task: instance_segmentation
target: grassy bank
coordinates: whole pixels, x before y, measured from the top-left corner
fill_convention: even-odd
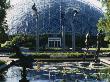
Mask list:
[[[84,57],[88,58],[92,58],[95,56],[92,54],[88,54],[81,52],[37,52],[39,53],[33,52],[30,52],[26,53],[22,53],[24,54],[28,54],[33,56],[33,58],[46,58],[44,59],[48,58],[46,59],[50,58],[52,59],[61,58],[59,59],[64,58],[62,59],[71,58],[84,58]],[[10,56],[13,58],[14,58],[18,57],[15,55]]]

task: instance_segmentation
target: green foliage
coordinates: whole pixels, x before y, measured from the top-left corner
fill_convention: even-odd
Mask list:
[[[10,41],[7,41],[3,44],[1,44],[1,47],[5,48],[9,48],[13,46],[15,44],[19,44],[25,41],[25,37],[21,35],[14,35],[16,36],[11,37]]]
[[[64,78],[61,82],[67,82]]]
[[[17,44],[20,46],[22,46],[26,47],[31,48],[35,47],[35,36],[30,35],[26,35],[20,34],[21,35],[16,35],[10,36],[10,40],[12,43],[12,45]]]
[[[44,34],[45,35],[40,35],[39,38],[40,42],[39,40],[40,44],[40,48],[41,46],[44,50],[45,48],[45,47],[48,42],[48,35]]]
[[[18,36],[13,37],[12,42],[12,44],[16,44],[20,42],[22,42],[20,41],[24,39],[22,37],[18,35]]]
[[[0,65],[2,65],[6,63],[5,61],[0,60]]]
[[[0,25],[0,43],[4,43],[8,38],[8,36],[5,32],[4,27],[3,29]]]
[[[12,43],[11,41],[7,41],[3,44],[1,44],[2,49],[3,48],[7,48],[11,47]]]
[[[110,43],[110,0],[99,0],[101,1],[104,8],[105,8],[104,17],[101,17],[98,22],[97,26],[99,31],[101,30],[106,32],[107,33],[106,36],[106,41],[107,39]]]
[[[83,51],[82,53],[76,52],[63,52],[65,53],[59,52],[49,52],[51,53],[47,52],[42,52],[44,53],[37,53],[37,55],[45,55],[58,56],[75,56],[84,55]]]
[[[7,29],[6,19],[5,21],[6,14],[6,10],[9,6],[9,1],[7,5],[7,0],[0,0],[0,43],[4,43],[7,39],[8,37],[6,33],[5,34],[5,30]]]

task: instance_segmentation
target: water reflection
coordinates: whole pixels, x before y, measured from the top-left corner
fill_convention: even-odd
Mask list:
[[[85,67],[79,68],[77,64],[73,63],[53,63],[55,64],[51,63],[39,64],[37,62],[37,66],[34,66],[34,69],[27,69],[28,71],[27,79],[31,81],[29,82],[110,82],[109,77],[110,79],[109,69],[101,70],[101,73],[100,70],[94,69],[89,69],[89,67]],[[9,68],[7,72],[5,73],[7,74],[4,74],[5,79],[0,79],[0,82],[19,82],[19,81],[21,78],[21,72],[22,68],[20,67],[12,66],[14,67]]]

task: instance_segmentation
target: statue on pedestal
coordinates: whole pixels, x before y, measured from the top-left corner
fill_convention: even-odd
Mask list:
[[[89,31],[86,35],[85,45],[86,47],[86,54],[84,56],[84,61],[86,57],[86,56],[88,53],[89,46],[90,40],[90,34]]]
[[[98,60],[100,49],[100,44],[101,46],[100,42],[101,44],[101,38],[102,36],[101,31],[97,33],[97,48],[95,58],[95,62],[99,62],[98,61],[100,62],[100,60]]]
[[[86,44],[86,49],[88,52],[89,46],[90,38],[90,34],[89,31],[86,35],[85,46]]]

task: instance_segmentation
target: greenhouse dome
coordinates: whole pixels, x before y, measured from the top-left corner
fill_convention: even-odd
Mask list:
[[[98,21],[98,20],[102,15],[103,17],[103,12],[100,6],[98,6],[99,2],[96,0],[32,0],[19,0],[16,2],[13,1],[15,0],[11,0],[11,7],[7,12],[7,21],[9,28],[8,33],[10,34],[23,33],[30,34],[34,34],[36,33],[36,29],[40,31],[39,32],[40,34],[45,33],[61,33],[62,30],[62,26],[65,27],[65,31],[67,32],[71,32],[73,27],[76,33],[81,34],[87,34],[85,33],[90,32],[94,35],[97,33],[97,29],[96,25]],[[36,16],[33,15],[33,12],[32,7],[34,3],[37,9],[38,14],[37,23],[36,20]],[[74,15],[72,12],[76,11],[78,12],[77,15],[74,16]],[[91,2],[93,1],[97,2],[94,4]],[[63,19],[62,17],[63,14]]]

